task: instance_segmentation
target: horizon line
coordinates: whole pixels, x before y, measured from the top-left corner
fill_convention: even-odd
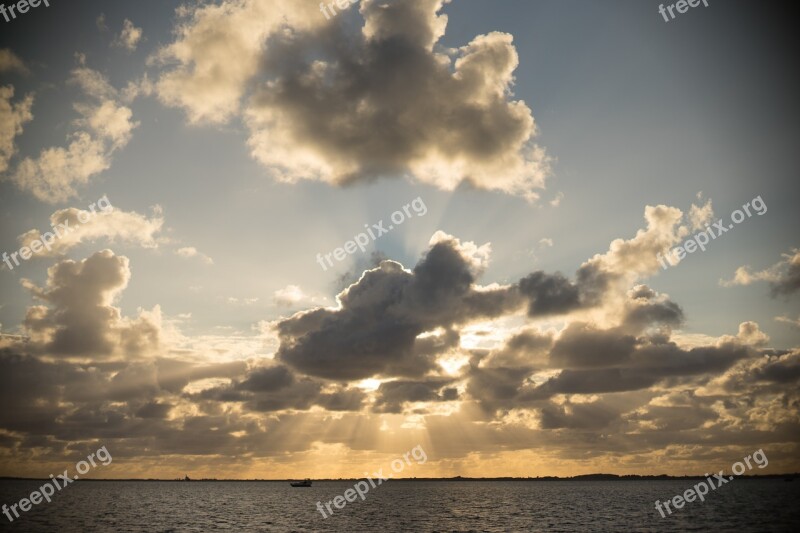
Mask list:
[[[563,477],[559,476],[516,477],[512,476],[471,477],[460,476],[444,477],[419,477],[391,478],[385,481],[551,481],[579,481],[594,480],[601,481],[622,480],[642,480],[657,479],[662,480],[705,479],[707,475],[677,475],[659,474],[655,475],[594,473]],[[81,478],[76,481],[125,481],[148,482],[288,482],[300,480],[305,478],[266,479],[256,478],[248,479],[226,478],[199,478],[195,479],[171,478]],[[734,476],[737,479],[800,478],[800,472],[792,473],[762,474]],[[8,476],[0,476],[0,481],[49,481],[46,478]],[[367,478],[309,478],[314,482],[359,481]]]

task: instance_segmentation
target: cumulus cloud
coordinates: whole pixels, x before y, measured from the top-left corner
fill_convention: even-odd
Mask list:
[[[123,23],[123,27],[120,34],[114,41],[114,45],[125,49],[130,52],[135,51],[143,36],[143,32],[142,28],[137,28],[130,19],[125,19]],[[99,24],[99,18],[98,20],[98,26]]]
[[[447,0],[362,1],[360,11],[363,22],[359,34],[337,20],[326,22],[313,1],[267,3],[254,0],[227,0],[220,4],[181,8],[176,41],[160,50],[154,60],[168,65],[156,85],[161,102],[186,109],[191,122],[224,122],[235,116],[243,116],[250,130],[249,144],[254,158],[270,169],[278,179],[289,182],[310,178],[341,185],[372,180],[378,177],[412,175],[418,180],[450,191],[461,184],[519,195],[533,201],[551,172],[549,156],[535,141],[538,132],[530,107],[512,96],[514,72],[520,62],[511,35],[499,32],[480,35],[459,49],[445,50],[438,44],[447,27],[447,17],[439,13]]]
[[[793,448],[799,426],[798,351],[764,350],[768,338],[753,321],[741,323],[736,333],[689,348],[670,338],[671,329],[683,323],[683,311],[669,297],[640,282],[625,290],[618,301],[610,301],[602,291],[594,306],[615,306],[614,323],[607,327],[584,318],[580,308],[564,313],[551,306],[564,327],[540,324],[547,313],[526,316],[531,297],[521,292],[521,283],[484,287],[476,283],[489,261],[489,249],[439,233],[414,269],[384,260],[341,293],[337,308],[313,308],[274,323],[281,344],[274,359],[255,355],[246,361],[181,360],[197,356],[166,343],[159,309],[126,320],[114,306],[131,275],[126,260],[106,251],[79,262],[64,261],[51,268],[45,288],[25,284],[45,305],[30,307],[25,331],[30,341],[10,340],[0,348],[0,399],[21,407],[0,413],[0,425],[23,451],[33,437],[46,436],[54,448],[73,440],[114,437],[117,448],[146,460],[145,450],[194,455],[247,454],[251,457],[307,450],[315,437],[329,444],[374,448],[381,429],[395,431],[394,419],[445,443],[456,431],[465,437],[440,451],[454,458],[500,446],[514,451],[535,441],[559,458],[595,458],[621,451],[638,457],[708,441],[737,444],[763,441],[768,430],[770,440]],[[461,344],[465,324],[510,316],[523,321],[496,348],[467,350]],[[445,356],[466,358],[465,365],[445,374],[439,364]],[[580,276],[554,285],[567,294],[570,286],[583,287]],[[370,387],[356,381],[366,377],[378,377]],[[598,269],[617,262],[593,264]]]
[[[63,260],[49,269],[47,281],[44,287],[39,287],[28,280],[23,280],[23,284],[36,298],[45,304],[29,307],[23,324],[26,334],[30,336],[29,347],[35,351],[56,356],[84,358],[101,360],[124,356],[135,357],[150,353],[158,348],[161,316],[159,307],[150,312],[142,311],[139,317],[131,319],[122,316],[118,307],[112,306],[115,300],[127,285],[130,278],[129,263],[127,257],[117,256],[109,250],[103,250],[81,261]]]
[[[52,228],[59,228],[60,237],[53,240],[50,250],[44,249],[35,256],[52,257],[62,255],[80,244],[104,239],[111,243],[117,242],[149,248],[158,248],[160,234],[163,228],[164,220],[160,210],[156,208],[150,217],[131,211],[112,208],[91,213],[74,208],[61,209],[53,213],[50,218],[51,230],[44,233],[56,233]],[[19,236],[18,241],[21,246],[29,246],[33,240],[42,240],[43,233],[37,229],[32,229]]]
[[[5,172],[9,167],[9,161],[16,153],[15,138],[23,132],[23,125],[33,119],[31,111],[34,96],[30,95],[16,102],[12,102],[15,91],[13,86],[0,86],[0,173]],[[0,64],[2,64],[2,55],[0,55]]]
[[[452,345],[447,342],[432,350],[421,350],[420,335],[440,328],[457,336],[458,328],[472,321],[512,314],[526,307],[528,317],[539,318],[616,305],[620,307],[610,317],[622,320],[621,327],[633,335],[652,324],[671,328],[683,320],[682,310],[666,298],[639,287],[633,302],[626,293],[629,283],[658,271],[656,253],[678,241],[688,228],[679,225],[684,215],[680,210],[665,206],[649,207],[645,210],[646,227],[629,240],[618,239],[612,242],[608,252],[594,256],[579,268],[574,282],[558,273],[533,272],[512,285],[482,287],[475,282],[488,264],[490,246],[464,243],[439,231],[432,237],[430,249],[411,272],[394,261],[384,261],[376,268],[365,271],[361,278],[338,295],[339,309],[320,308],[298,313],[274,326],[282,342],[276,357],[299,371],[330,379],[361,379],[377,376],[418,377],[433,369],[435,356]]]
[[[241,100],[247,85],[258,74],[266,38],[284,24],[294,28],[309,28],[319,24],[318,4],[310,0],[279,0],[275,3],[256,0],[226,0],[218,4],[182,5],[176,12],[179,20],[175,29],[176,40],[158,51],[150,63],[170,66],[161,75],[156,84],[158,98],[166,105],[180,107],[185,110],[191,122],[224,122],[239,113]]]
[[[100,73],[82,65],[72,71],[71,82],[81,87],[93,103],[79,103],[74,106],[80,117],[74,124],[79,128],[69,136],[70,142],[67,147],[54,147],[43,150],[37,158],[28,157],[21,161],[10,179],[22,190],[29,192],[42,201],[50,203],[63,202],[76,195],[78,186],[87,184],[92,177],[111,167],[111,155],[126,145],[138,123],[133,121],[131,109],[119,103],[119,94]]]
[[[274,293],[288,305],[313,307],[271,323],[279,344],[276,353],[263,356],[260,336],[253,351],[242,352],[233,338],[217,338],[206,352],[191,350],[192,340],[165,330],[176,325],[157,308],[126,319],[116,306],[131,275],[127,260],[106,250],[81,261],[61,261],[49,270],[45,286],[23,283],[42,304],[30,306],[22,331],[29,339],[3,337],[0,347],[0,398],[20,407],[0,413],[0,426],[19,450],[30,450],[30,442],[47,440],[51,455],[70,441],[114,437],[117,449],[146,461],[149,452],[200,455],[209,460],[223,453],[260,457],[308,450],[315,438],[333,446],[375,448],[382,431],[421,431],[448,445],[439,452],[457,460],[470,452],[527,447],[533,441],[559,459],[596,458],[621,451],[640,459],[668,450],[695,449],[700,441],[746,444],[766,439],[794,451],[799,427],[798,352],[764,348],[770,340],[754,322],[742,322],[735,333],[684,345],[673,331],[684,323],[683,309],[667,295],[637,280],[653,273],[651,252],[678,237],[681,215],[663,206],[649,210],[648,227],[580,265],[573,279],[540,270],[508,285],[478,285],[489,264],[491,247],[462,241],[438,231],[417,264],[410,269],[385,258],[338,294],[337,307],[315,307],[300,287],[290,285]],[[467,349],[463,338],[485,332],[487,344]]]
[[[338,295],[339,308],[320,308],[300,313],[277,323],[275,327],[281,341],[277,357],[290,366],[306,374],[332,379],[362,379],[377,375],[420,376],[435,366],[435,356],[458,343],[458,335],[451,332],[440,336],[420,337],[425,333],[442,328],[447,331],[457,324],[462,324],[476,318],[498,316],[522,305],[523,301],[512,288],[502,287],[488,289],[476,287],[475,281],[485,250],[470,243],[463,243],[453,238],[445,239],[439,234],[421,262],[410,272],[394,261],[384,261],[376,268],[365,271],[359,280]]]

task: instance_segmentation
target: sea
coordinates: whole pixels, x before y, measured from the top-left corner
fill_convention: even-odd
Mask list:
[[[668,500],[692,487],[694,480],[542,481],[387,481],[351,502],[339,498],[340,509],[330,505],[334,513],[324,518],[318,508],[353,487],[354,481],[319,481],[309,488],[293,488],[286,482],[244,482],[78,481],[56,493],[51,503],[43,502],[10,522],[4,514],[0,515],[0,530],[24,532],[203,532],[220,531],[243,532],[382,532],[682,532],[687,531],[800,532],[800,479],[790,482],[780,479],[737,479],[709,493],[704,501],[690,502],[662,518],[655,506],[655,500]],[[1,480],[0,485],[0,504],[13,505],[39,487],[43,481]]]

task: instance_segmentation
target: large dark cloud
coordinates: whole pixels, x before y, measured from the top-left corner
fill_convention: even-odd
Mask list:
[[[278,358],[295,369],[309,375],[330,379],[360,379],[377,376],[419,377],[434,369],[435,356],[458,345],[457,327],[471,321],[502,316],[517,311],[527,303],[530,316],[554,315],[598,305],[608,285],[608,277],[596,263],[579,268],[576,284],[559,275],[538,272],[525,277],[517,284],[489,289],[478,287],[475,281],[482,267],[473,255],[476,249],[451,237],[439,235],[411,273],[393,261],[383,261],[379,267],[365,271],[361,278],[339,295],[340,309],[317,309],[301,313],[282,321],[276,326],[281,342]],[[418,336],[443,327],[447,333],[433,339]]]
[[[475,278],[468,258],[464,256],[456,240],[446,240],[435,243],[412,272],[405,271],[397,262],[385,261],[377,268],[365,272],[359,281],[339,295],[341,309],[320,309],[298,314],[277,324],[281,342],[277,356],[282,361],[305,374],[331,379],[360,379],[378,375],[393,375],[418,377],[433,369],[435,356],[458,344],[458,335],[452,332],[452,326],[478,318],[498,316],[520,306],[520,299],[513,289],[475,290]],[[416,338],[423,333],[432,331],[444,327],[448,331],[441,336]]]
[[[342,184],[407,175],[448,190],[462,184],[535,198],[550,173],[550,157],[534,142],[538,132],[530,107],[513,96],[514,72],[520,62],[510,33],[493,32],[478,36],[459,48],[445,49],[440,43],[447,26],[447,16],[440,13],[447,0],[363,0],[354,8],[327,21],[313,0],[295,0],[277,5],[259,0],[222,0],[221,6],[200,4],[182,9],[175,42],[162,48],[156,56],[169,65],[159,73],[156,92],[163,103],[184,108],[193,122],[225,122],[234,116],[243,117],[250,131],[249,145],[253,156],[282,180],[316,179]]]

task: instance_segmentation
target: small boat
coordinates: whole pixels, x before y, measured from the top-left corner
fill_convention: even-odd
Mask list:
[[[311,487],[312,485],[312,480],[307,478],[306,479],[302,481],[298,481],[290,482],[291,487]]]

